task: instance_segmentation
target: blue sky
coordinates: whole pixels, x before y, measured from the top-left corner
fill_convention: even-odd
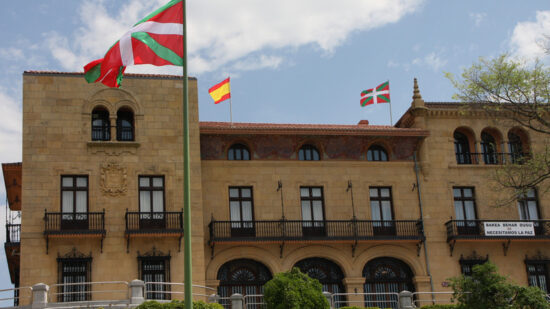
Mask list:
[[[207,92],[208,88],[230,75],[232,79],[233,119],[237,122],[325,123],[354,124],[365,118],[372,124],[389,124],[389,105],[383,104],[361,108],[359,104],[360,92],[389,79],[394,123],[411,103],[413,77],[417,77],[423,98],[427,101],[451,101],[454,90],[443,72],[458,74],[480,57],[491,57],[507,52],[514,56],[530,61],[538,57],[548,62],[548,58],[537,43],[543,42],[544,34],[550,35],[550,2],[546,0],[519,1],[515,0],[455,1],[427,0],[289,0],[269,1],[247,0],[188,0],[189,74],[198,78],[200,119],[204,121],[229,121],[229,104],[214,105]],[[1,42],[0,49],[0,162],[21,161],[21,83],[23,70],[81,71],[86,62],[99,58],[133,24],[168,0],[35,0],[31,1],[5,1],[0,12]],[[128,71],[134,72],[179,74],[180,68],[140,66]],[[0,258],[0,289],[10,285],[4,254]],[[0,206],[5,202],[4,186],[0,185]]]

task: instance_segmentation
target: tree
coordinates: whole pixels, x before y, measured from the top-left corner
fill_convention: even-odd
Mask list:
[[[458,92],[453,98],[466,103],[466,107],[483,109],[493,118],[506,122],[511,126],[521,126],[535,132],[550,136],[550,69],[541,62],[528,63],[512,59],[508,54],[489,60],[481,58],[478,62],[463,71],[460,79],[455,78],[451,73],[446,74]],[[509,160],[502,168],[497,169],[493,177],[497,185],[495,189],[507,193],[501,194],[503,198],[495,202],[498,207],[515,201],[521,196],[525,195],[529,189],[536,187],[542,187],[542,191],[546,191],[548,187],[547,181],[550,177],[550,149],[547,147],[519,160]]]
[[[329,309],[329,304],[322,292],[322,287],[318,280],[311,278],[295,267],[290,271],[276,274],[273,279],[267,282],[264,287],[264,300],[267,304],[267,309]]]
[[[458,302],[457,309],[503,309],[507,308],[514,309],[546,309],[550,308],[549,303],[545,300],[545,295],[541,289],[537,287],[525,287],[516,285],[508,282],[504,276],[498,274],[496,266],[489,262],[479,265],[475,265],[472,270],[472,276],[466,276],[463,275],[450,279],[454,294],[453,299]]]

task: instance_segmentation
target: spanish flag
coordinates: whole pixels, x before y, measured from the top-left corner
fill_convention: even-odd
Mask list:
[[[217,84],[209,89],[209,93],[213,99],[215,104],[217,104],[227,99],[231,99],[230,86],[230,78],[228,77],[227,79]]]

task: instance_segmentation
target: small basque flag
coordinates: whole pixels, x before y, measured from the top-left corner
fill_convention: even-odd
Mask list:
[[[360,105],[363,107],[367,105],[383,103],[390,103],[389,82],[390,81],[386,81],[375,88],[365,90],[361,92],[361,96]]]
[[[215,104],[217,104],[223,101],[231,98],[230,87],[230,79],[228,76],[228,78],[221,82],[215,85],[209,89],[209,93],[213,99]]]

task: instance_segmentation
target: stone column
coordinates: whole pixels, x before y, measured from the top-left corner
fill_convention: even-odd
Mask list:
[[[236,293],[230,296],[230,300],[232,307],[230,308],[235,309],[244,309],[244,299],[243,295],[239,294],[240,293]]]
[[[346,277],[343,281],[346,288],[346,293],[364,293],[364,288],[365,278],[361,277]],[[364,295],[348,295],[347,299],[348,303],[347,305],[350,306],[365,307],[364,300]]]
[[[431,292],[430,280],[430,276],[415,276],[413,279],[413,283],[415,284],[417,293],[418,292]],[[432,299],[432,298],[430,294],[418,294],[416,297],[417,303],[419,306],[424,305],[428,305],[432,303],[428,301]]]
[[[110,141],[116,141],[116,123],[117,117],[116,110],[114,115],[110,115]]]
[[[401,309],[414,309],[415,307],[413,304],[413,297],[411,292],[407,291],[403,291],[399,293],[399,299],[398,308]]]
[[[132,280],[129,285],[130,293],[130,304],[138,304],[138,305],[144,302],[145,301],[144,296],[145,285],[144,281],[135,279],[137,280]]]
[[[32,288],[32,304],[31,308],[34,309],[41,309],[46,307],[48,302],[48,294],[49,286],[43,283],[37,283],[39,284],[35,284]]]

